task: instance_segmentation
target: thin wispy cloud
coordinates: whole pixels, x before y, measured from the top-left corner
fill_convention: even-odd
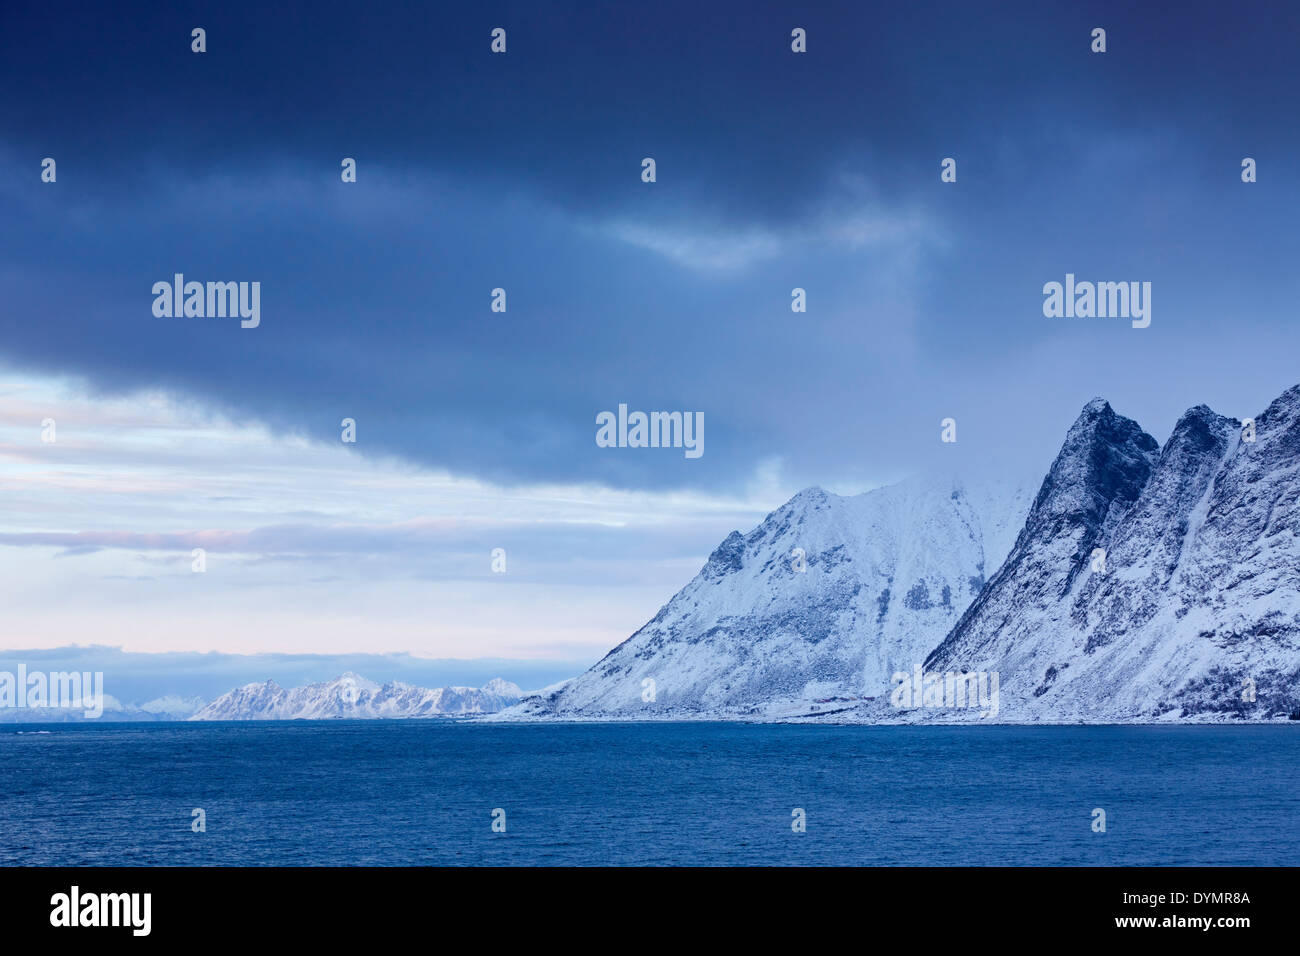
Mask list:
[[[496,485],[415,466],[398,458],[287,435],[258,423],[241,423],[158,391],[91,400],[75,379],[22,378],[11,369],[0,392],[0,488],[9,516],[0,538],[0,570],[16,588],[0,647],[43,646],[115,637],[131,650],[348,648],[365,630],[357,616],[366,607],[383,626],[385,647],[453,656],[568,654],[578,645],[593,653],[640,623],[659,591],[687,580],[717,539],[735,527],[751,527],[779,495],[779,470],[764,468],[748,496],[632,492],[591,485]],[[500,546],[508,556],[508,573],[492,574],[491,552]],[[193,573],[191,552],[197,547],[208,553],[205,572]],[[44,420],[56,422],[55,441],[42,442]],[[511,607],[487,611],[507,592]],[[519,627],[486,624],[505,615]],[[177,614],[191,623],[172,627]]]
[[[779,227],[754,223],[739,225],[709,222],[707,217],[681,217],[669,223],[619,217],[597,228],[612,238],[663,257],[677,265],[697,272],[731,274],[780,258],[853,251],[866,247],[884,247],[883,254],[890,258],[918,243],[927,244],[940,240],[937,229],[918,212],[898,212],[854,203],[852,197],[845,197],[848,207],[832,201],[802,222],[786,223]]]

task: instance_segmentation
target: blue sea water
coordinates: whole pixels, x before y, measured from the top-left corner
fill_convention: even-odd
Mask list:
[[[1300,726],[1130,727],[824,727],[718,724],[499,725],[415,720],[259,723],[87,724],[0,726],[0,863],[35,865],[531,865],[535,864],[1300,865]],[[192,809],[206,810],[207,832],[191,832]],[[1106,810],[1106,833],[1092,832],[1093,808]],[[793,809],[806,811],[806,833],[791,831]],[[492,832],[493,809],[505,810],[506,833]]]

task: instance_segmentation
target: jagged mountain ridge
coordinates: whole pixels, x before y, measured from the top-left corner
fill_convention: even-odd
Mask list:
[[[1002,659],[1016,651],[1020,631],[1043,626],[1039,618],[1026,619],[1027,608],[1052,607],[1069,592],[1081,571],[1088,568],[1094,548],[1140,495],[1158,456],[1159,444],[1132,421],[1115,414],[1108,403],[1098,398],[1087,404],[1071,428],[1038,493],[1009,556],[960,618],[953,630],[925,661],[927,669],[952,669],[958,640],[963,657],[985,661]],[[988,621],[990,626],[976,630],[974,621]]]
[[[400,682],[378,684],[348,672],[334,680],[285,689],[272,680],[244,685],[225,694],[189,718],[193,720],[246,720],[404,718],[463,716],[493,713],[518,702],[522,694],[518,686],[497,677],[482,688],[452,687],[427,689]]]
[[[1013,546],[1008,534],[1002,564],[963,609],[953,569],[974,561],[959,535],[913,534],[911,555],[893,553],[909,495],[878,488],[869,504],[809,489],[773,513],[749,535],[731,534],[697,576],[640,630],[585,673],[554,692],[531,698],[500,716],[508,718],[797,718],[873,722],[980,719],[979,712],[894,708],[886,696],[863,692],[924,661],[926,671],[987,672],[1001,677],[1000,721],[1071,722],[1300,718],[1300,389],[1297,385],[1256,418],[1253,440],[1243,440],[1243,423],[1198,405],[1181,418],[1164,446],[1099,398],[1086,404],[1032,501],[1024,497]],[[923,570],[900,604],[932,612],[937,587],[952,627],[941,631],[944,614],[919,614],[872,626],[870,606],[899,607],[898,582],[913,580],[901,567]],[[787,574],[785,554],[801,540],[808,549],[808,579]],[[938,523],[951,529],[971,523],[954,515]],[[645,679],[654,679],[655,699],[642,700]],[[924,559],[945,548],[945,560]]]
[[[996,672],[1001,676],[1002,719],[1080,721],[1236,717],[1276,719],[1300,709],[1300,386],[1296,386],[1279,397],[1255,421],[1254,441],[1243,441],[1243,424],[1200,405],[1184,414],[1159,454],[1135,425],[1102,403],[1091,403],[1076,422],[1005,565],[928,660],[927,669]],[[1054,499],[1051,488],[1066,482],[1078,490],[1072,499]],[[1105,551],[1104,565],[1094,571],[1091,556],[1094,549]],[[1089,472],[1087,462],[1104,464]]]

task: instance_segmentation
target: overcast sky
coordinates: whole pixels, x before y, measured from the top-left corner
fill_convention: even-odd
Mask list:
[[[1199,403],[1245,418],[1299,380],[1295,219],[1300,178],[1295,61],[1300,12],[1285,4],[914,3],[401,4],[75,4],[7,2],[0,11],[0,484],[0,570],[7,591],[0,649],[97,642],[139,651],[406,652],[422,656],[590,662],[649,618],[732,528],[746,529],[809,483],[852,492],[939,465],[1042,475],[1081,406],[1099,394],[1163,442],[1182,410]],[[618,406],[703,412],[706,453],[596,447],[595,416]],[[1152,283],[1151,324],[1043,317],[1043,283],[1078,279]],[[261,282],[261,321],[154,317],[152,285],[179,272],[192,280]],[[957,418],[958,444],[939,443],[939,421]],[[190,548],[209,549],[207,574],[190,572]],[[507,548],[508,573],[490,573],[491,548]],[[507,53],[490,53],[492,28],[507,29]],[[807,29],[807,53],[791,53],[791,28]],[[339,441],[343,417],[357,421],[356,445]],[[1242,158],[1258,161],[1258,183],[1241,182]],[[356,158],[357,183],[340,182],[342,158]],[[191,53],[191,28],[206,29],[207,53]],[[1091,30],[1107,29],[1107,53],[1091,53]],[[957,182],[939,181],[944,157],[957,159]],[[790,311],[792,288],[806,289],[807,313]],[[656,159],[657,182],[641,182],[642,158]],[[43,158],[57,160],[57,182],[41,182]],[[507,290],[507,312],[489,310],[495,287]],[[57,442],[41,442],[43,419],[57,420]]]

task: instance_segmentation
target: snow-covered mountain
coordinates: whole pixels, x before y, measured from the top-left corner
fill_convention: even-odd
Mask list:
[[[1254,440],[1243,440],[1243,424],[1198,405],[1181,418],[1164,448],[1100,399],[1089,404],[1071,429],[1007,561],[924,666],[933,671],[986,671],[1000,674],[1001,719],[1081,721],[1233,717],[1278,718],[1300,711],[1300,389],[1299,385],[1283,394],[1255,419]]]
[[[836,496],[814,487],[799,493],[745,536],[734,531],[717,548],[697,576],[648,623],[588,671],[553,692],[529,698],[509,716],[664,718],[675,717],[769,715],[813,701],[854,700],[887,692],[892,674],[919,661],[940,641],[1007,552],[1028,507],[1030,489],[972,490],[949,480],[913,480],[851,497]]]
[[[179,720],[186,719],[206,706],[206,702],[202,698],[196,697],[185,698],[173,694],[157,698],[140,705],[139,709],[145,713],[154,715],[158,720]]]
[[[400,682],[378,684],[349,672],[334,680],[285,690],[272,680],[250,684],[232,690],[193,715],[190,720],[256,720],[362,718],[406,718],[464,716],[494,713],[518,702],[522,694],[518,686],[498,678],[481,688],[455,687],[427,689]]]
[[[1033,499],[1018,492],[975,495],[959,486],[914,481],[845,499],[812,488],[794,497],[746,536],[734,532],[714,552],[701,572],[648,623],[586,673],[504,712],[499,718],[645,719],[702,718],[799,719],[866,722],[985,719],[986,708],[896,705],[894,674],[982,674],[999,679],[996,720],[1043,722],[1260,719],[1300,719],[1300,392],[1300,385],[1285,392],[1247,427],[1200,405],[1184,414],[1164,446],[1098,398],[1085,406]],[[797,570],[794,549],[804,549],[806,570]]]

